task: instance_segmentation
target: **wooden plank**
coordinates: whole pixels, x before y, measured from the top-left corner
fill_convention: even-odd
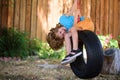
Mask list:
[[[115,0],[109,0],[109,24],[108,22],[109,29],[109,33],[112,34],[113,34],[113,24],[114,14],[113,9],[114,11],[114,3],[113,5],[114,1]]]
[[[95,25],[96,21],[96,0],[91,0],[91,17],[95,27],[95,31],[97,31],[96,28],[96,23]]]
[[[91,5],[91,0],[87,0],[86,3],[86,13],[87,17],[90,17]]]
[[[0,0],[0,28],[2,24],[2,17],[1,19],[2,15],[2,0]]]
[[[46,37],[47,33],[48,29],[47,31],[48,25],[48,19],[47,21],[48,17],[48,0],[44,0],[42,4],[41,5],[41,9],[40,13],[42,17],[41,16],[42,29],[42,40],[45,41],[46,41]],[[44,23],[43,24],[43,22],[44,22]]]
[[[70,0],[63,0],[63,12],[66,13],[69,11],[72,6],[74,1]],[[51,0],[51,4],[55,5],[53,4],[55,3],[59,3],[59,0],[55,1]],[[47,4],[49,2],[46,0]],[[52,4],[52,2],[53,2],[53,3]],[[77,9],[77,6],[76,7]]]
[[[8,18],[7,20],[8,16],[8,1],[7,0],[3,0],[2,3],[2,18],[1,16],[2,20],[2,26],[7,27]]]
[[[101,0],[101,4],[100,7],[101,5],[100,10],[100,33],[103,34],[104,34],[104,26],[105,28],[104,23],[105,22],[104,15],[104,0]]]
[[[40,39],[42,39],[42,24],[40,10],[41,12],[41,0],[38,0],[37,11],[37,28],[36,37]]]
[[[25,31],[29,33],[30,34],[31,27],[31,23],[30,25],[31,21],[31,8],[32,4],[31,6],[31,0],[26,0],[26,7],[25,20]],[[28,36],[30,37],[30,35]]]
[[[108,2],[110,1],[106,0],[105,1],[105,7],[104,11],[105,9],[104,13],[105,12],[104,16],[105,20],[104,24],[105,22],[104,31],[105,29],[104,34],[108,34],[108,15],[109,7],[107,6],[109,6]]]
[[[118,27],[118,31],[119,29],[120,30],[120,0],[119,1],[119,7],[118,5],[119,9],[118,12],[119,10],[118,16],[119,14],[119,19],[118,24],[119,22]],[[118,33],[118,35],[120,35],[120,31]]]
[[[8,15],[8,27],[13,27],[14,19],[14,3],[15,5],[14,0],[9,0]]]
[[[14,27],[19,30],[20,28],[20,0],[15,0],[15,8],[14,21]]]
[[[87,9],[86,11],[87,6],[86,8],[87,4],[86,5],[87,1],[88,0],[84,0],[82,7],[83,5],[83,12],[84,16],[87,16]]]
[[[96,23],[95,21],[96,28],[96,32],[99,32],[100,30],[100,0],[96,0]]]
[[[36,36],[36,28],[37,24],[36,26],[37,22],[36,20],[37,20],[36,16],[38,15],[36,15],[37,9],[37,0],[32,0],[32,6],[31,19],[31,38],[35,38]]]
[[[84,5],[83,7],[84,0],[81,0],[81,4],[80,7],[81,11],[81,15],[84,16]]]
[[[26,4],[26,0],[21,0],[20,7],[20,31],[24,31],[25,29],[25,14]]]
[[[114,34],[114,36],[113,34],[114,38],[117,38],[119,30],[118,29],[119,25],[118,27],[118,20],[119,22],[118,17],[118,0],[114,0],[114,30],[113,28],[114,32],[113,30]]]

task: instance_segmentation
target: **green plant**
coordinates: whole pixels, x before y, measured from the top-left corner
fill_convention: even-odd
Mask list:
[[[120,38],[120,34],[118,37]]]
[[[38,39],[35,38],[30,40],[29,51],[31,54],[32,55],[36,55],[39,51],[41,49],[41,45],[42,41]]]
[[[118,46],[118,42],[115,38],[114,40],[111,34],[107,34],[109,35],[98,35],[99,40],[100,39],[102,46],[104,49],[109,48],[120,48]]]
[[[65,56],[65,52],[64,47],[61,49],[57,51],[52,50],[49,46],[48,43],[44,42],[40,41],[42,40],[37,39],[33,39],[31,42],[31,48],[32,52],[33,52],[37,53],[40,58],[43,59],[51,58],[52,59],[63,59]]]
[[[13,28],[9,28],[9,29],[4,27],[0,29],[0,56],[9,57],[19,57],[24,58],[28,56],[29,55],[28,48],[29,50],[29,45],[28,42],[29,44],[29,39],[27,38],[27,34],[24,32],[20,32],[16,30]]]
[[[120,35],[118,35],[118,40],[120,40]]]

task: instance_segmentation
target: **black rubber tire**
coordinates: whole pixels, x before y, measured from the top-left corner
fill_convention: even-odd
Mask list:
[[[83,55],[81,55],[78,57],[77,58],[75,62],[74,60],[74,62],[70,64],[71,68],[75,75],[79,77],[80,78],[85,79],[92,78],[98,76],[101,71],[103,63],[103,50],[100,42],[97,36],[94,32],[86,30],[82,31],[80,31],[78,32],[79,40],[79,47],[82,51],[83,47],[83,43],[84,44],[87,52],[87,63],[85,64],[83,57]]]

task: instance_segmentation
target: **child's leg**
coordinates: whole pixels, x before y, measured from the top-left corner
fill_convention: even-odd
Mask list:
[[[67,56],[62,60],[61,64],[64,65],[68,64],[69,63],[73,62],[73,58],[70,57],[72,57],[72,53],[70,56],[71,48],[71,43],[70,36],[71,38],[71,33],[70,32],[66,34],[65,35],[64,37],[65,41],[65,45]]]
[[[71,51],[71,40],[70,42],[71,33],[67,33],[67,35],[66,33],[64,37],[65,41],[65,45],[67,56]]]
[[[74,26],[71,31],[72,38],[73,44],[73,49],[71,52],[71,45],[70,36],[68,35],[65,36],[65,41],[67,53],[69,52],[69,54],[64,58],[66,59],[63,59],[61,63],[62,65],[66,65],[66,64],[74,62],[76,60],[76,56],[77,58],[79,56],[83,53],[79,51],[81,50],[78,49],[78,35],[76,30]]]
[[[77,50],[78,48],[78,34],[76,29],[74,28],[76,27],[72,27],[71,31],[70,29],[71,32],[73,44],[73,50]]]

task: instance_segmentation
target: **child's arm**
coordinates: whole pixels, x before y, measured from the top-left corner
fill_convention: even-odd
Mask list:
[[[77,7],[77,0],[74,0],[74,3],[70,10],[65,14],[69,16],[72,15],[73,15],[73,13]]]
[[[73,5],[69,11],[69,12],[65,14],[69,16],[71,15],[74,16],[74,25],[79,21],[77,20],[81,17],[80,6],[80,0],[74,0],[74,4]]]

